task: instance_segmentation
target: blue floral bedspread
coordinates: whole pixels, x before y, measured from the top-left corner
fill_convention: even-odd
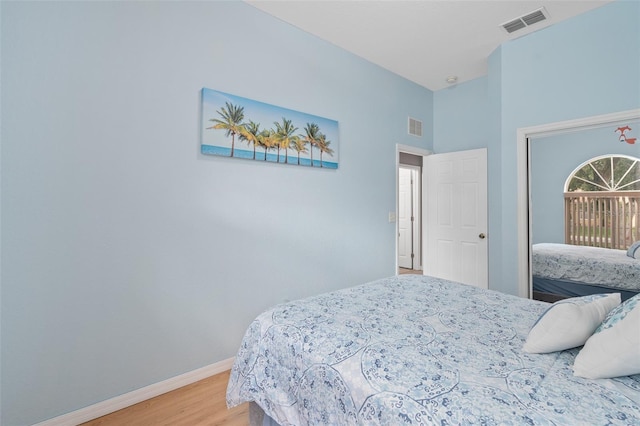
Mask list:
[[[640,291],[640,260],[627,256],[626,251],[594,247],[549,243],[539,243],[532,246],[532,267],[533,275],[543,278],[563,280],[602,285],[623,290]]]
[[[248,401],[255,401],[271,417],[282,425],[368,425],[541,424],[640,425],[640,375],[610,380],[588,380],[574,377],[571,368],[578,349],[542,355],[524,353],[521,349],[531,326],[548,304],[424,276],[406,275],[383,279],[367,284],[280,305],[258,316],[246,332],[233,367],[227,391],[227,402],[230,407]]]

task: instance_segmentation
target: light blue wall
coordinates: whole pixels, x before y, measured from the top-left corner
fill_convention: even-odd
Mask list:
[[[557,243],[564,243],[564,186],[567,179],[578,166],[595,157],[614,154],[640,157],[640,143],[630,144],[618,140],[620,132],[615,132],[617,125],[583,131],[533,139],[530,146],[531,169],[530,173],[532,238],[532,243],[548,242]],[[626,123],[632,128],[632,132],[627,132],[629,137],[634,136],[640,138],[640,121]]]
[[[477,141],[485,141],[488,149],[489,219],[489,265],[490,287],[496,290],[518,295],[517,244],[517,197],[516,130],[520,128],[632,109],[640,106],[640,1],[616,1],[577,17],[501,45],[488,57],[488,76],[484,78],[461,84],[453,90],[447,89],[434,93],[434,149],[436,153],[479,147]],[[449,138],[450,128],[457,124],[458,139]],[[556,160],[549,160],[548,167],[555,167]],[[481,88],[486,83],[486,95]],[[480,119],[486,118],[488,124],[482,123]]]
[[[275,303],[357,284],[395,273],[395,224],[388,223],[388,212],[395,210],[395,143],[432,149],[433,93],[239,2],[2,2],[2,145],[1,150],[2,228],[2,425],[32,424],[234,356],[247,325],[260,311]],[[200,91],[202,86],[337,120],[340,127],[340,169],[329,171],[199,155]],[[423,120],[426,133],[422,139],[407,135],[407,116]]]
[[[502,180],[501,131],[502,118],[501,113],[502,70],[501,66],[502,60],[500,47],[488,57],[487,97],[488,96],[487,108],[489,112],[488,147],[487,157],[488,167],[488,201],[489,209],[488,220],[489,230],[487,238],[489,246],[489,281],[492,289],[498,289],[502,279],[502,252],[501,248],[503,239],[502,230],[502,212],[497,206],[502,206],[502,188],[500,184]]]
[[[488,107],[488,77],[481,77],[468,82],[452,86],[434,93],[434,149],[437,153],[441,153],[487,147],[489,143],[490,119],[490,111]]]
[[[640,1],[617,1],[561,23],[502,45],[501,50],[501,151],[502,177],[500,182],[489,182],[489,186],[502,185],[501,215],[502,233],[502,279],[495,289],[517,294],[517,215],[516,132],[518,128],[632,109],[640,107],[640,28]]]

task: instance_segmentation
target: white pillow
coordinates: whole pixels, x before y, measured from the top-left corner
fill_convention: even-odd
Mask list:
[[[575,376],[592,379],[607,378],[640,374],[640,295],[636,295],[611,311],[604,321],[587,341],[575,359],[573,368]]]
[[[584,344],[602,322],[610,311],[621,303],[621,297],[619,293],[599,294],[560,300],[549,307],[534,324],[530,331],[523,347],[524,351],[530,353],[546,353],[564,350],[580,346]]]

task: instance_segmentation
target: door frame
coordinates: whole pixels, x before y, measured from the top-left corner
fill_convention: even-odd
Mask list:
[[[398,259],[398,241],[399,225],[397,220],[399,213],[399,182],[400,152],[425,157],[434,153],[430,150],[403,144],[396,144],[395,163],[395,192],[396,196],[395,203],[395,231],[394,235],[395,245],[395,258],[394,263],[395,267],[393,275],[397,275],[399,270]],[[424,201],[421,196],[420,201],[420,210],[423,211],[423,207]],[[422,247],[422,235],[420,235],[420,244]],[[421,266],[424,267],[422,259],[420,259]]]
[[[529,207],[531,202],[529,189],[530,159],[529,143],[531,139],[584,130],[640,119],[640,108],[618,112],[528,127],[517,128],[517,151],[516,155],[517,169],[517,237],[518,293],[519,297],[531,298],[532,292],[531,253],[531,236],[532,228],[529,216],[530,212]]]

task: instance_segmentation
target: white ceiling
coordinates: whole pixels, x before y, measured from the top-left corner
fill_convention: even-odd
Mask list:
[[[270,0],[247,0],[246,2],[263,11],[420,85],[434,91],[447,87],[446,77],[457,76],[459,83],[487,74],[487,57],[502,43],[548,26],[606,4],[613,0],[512,0],[508,1],[470,0],[357,1],[303,0],[276,1]],[[540,8],[545,7],[549,19],[511,34],[502,29],[501,24]]]

